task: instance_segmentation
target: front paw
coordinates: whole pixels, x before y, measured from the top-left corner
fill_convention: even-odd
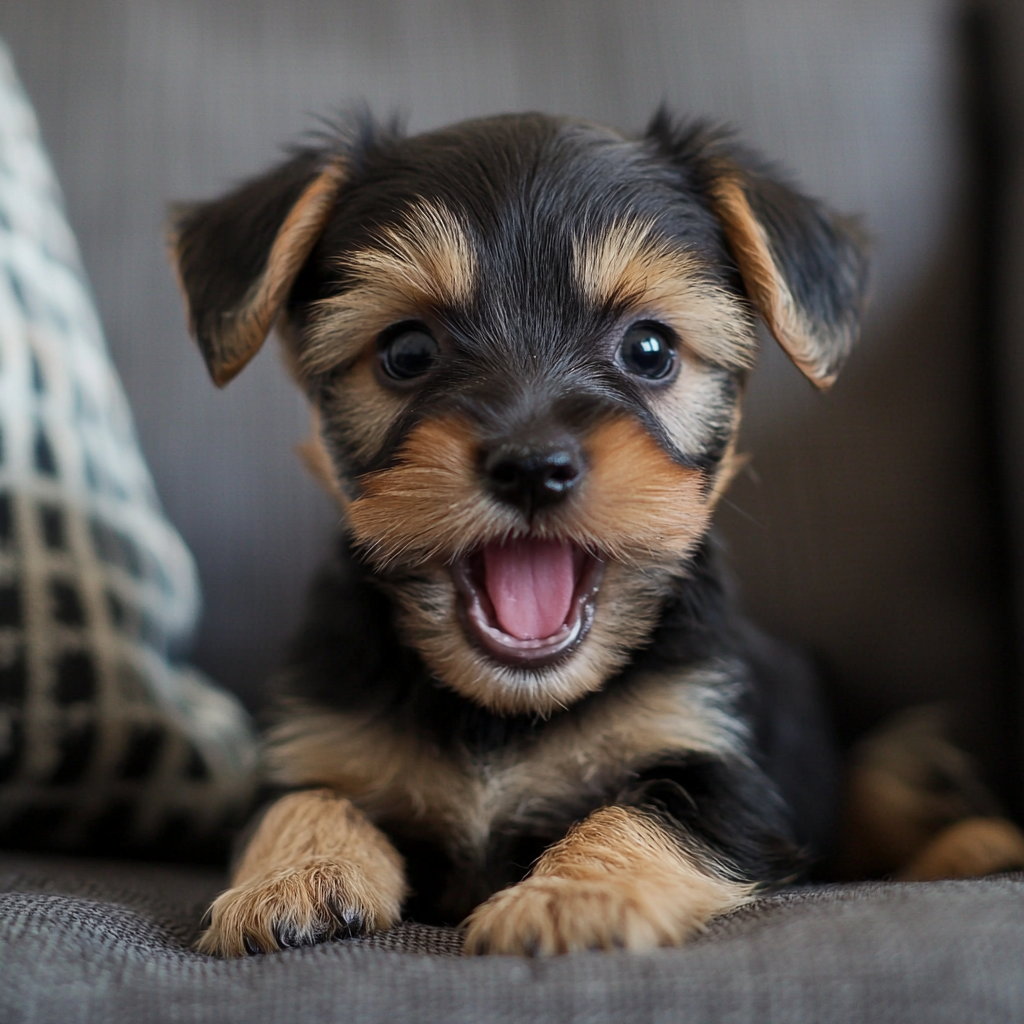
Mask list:
[[[587,878],[534,876],[498,893],[476,909],[468,918],[464,952],[471,954],[553,955],[588,949],[643,949],[680,944],[704,926],[708,918],[743,901],[735,894],[731,900],[707,900],[708,893],[683,891],[671,883],[606,874]]]
[[[213,904],[210,911],[210,925],[195,946],[200,952],[223,957],[233,957],[325,942],[334,938],[349,937],[390,928],[399,921],[402,887],[390,893],[372,885],[358,866],[319,858],[248,881],[225,892]]]

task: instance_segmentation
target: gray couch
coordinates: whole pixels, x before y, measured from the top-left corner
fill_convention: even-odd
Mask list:
[[[0,913],[4,934],[0,1019],[11,1024],[69,1024],[117,1020],[140,1024],[201,1021],[247,1024],[264,1021],[452,1024],[654,1022],[777,1024],[784,1022],[903,1024],[1017,1023],[1024,1018],[1024,874],[977,881],[823,887],[779,893],[715,923],[704,936],[683,949],[639,954],[580,954],[548,960],[460,957],[458,931],[408,923],[382,936],[230,961],[212,960],[188,949],[204,904],[223,882],[221,875],[194,869],[8,857],[0,857]]]
[[[638,127],[658,101],[735,122],[750,141],[797,171],[805,186],[849,210],[863,210],[876,237],[875,301],[862,347],[832,395],[819,399],[769,346],[751,394],[744,439],[754,468],[737,482],[720,517],[749,607],[767,627],[816,649],[834,669],[833,699],[848,736],[903,706],[938,699],[952,702],[960,733],[1011,810],[1020,811],[1019,560],[1024,484],[1020,463],[1020,302],[1010,276],[1024,246],[1020,53],[1024,22],[1011,0],[981,4],[972,16],[951,0],[626,0],[505,3],[501,0],[81,0],[0,0],[0,25],[39,115],[163,502],[198,558],[207,608],[193,654],[200,665],[256,708],[261,683],[298,618],[306,579],[325,550],[337,516],[290,452],[306,430],[304,409],[269,352],[224,393],[215,393],[185,335],[184,315],[159,243],[165,200],[210,194],[273,160],[277,147],[315,124],[309,116],[363,97],[377,110],[408,109],[414,129],[496,109],[539,107]],[[640,956],[587,954],[548,962],[456,959],[457,933],[408,924],[387,935],[223,964],[188,951],[204,905],[225,881],[215,870],[49,859],[0,854],[0,1019],[7,1021],[406,1021],[1022,1021],[1024,1012],[1024,876],[955,883],[829,887],[780,893],[717,923],[689,948]]]

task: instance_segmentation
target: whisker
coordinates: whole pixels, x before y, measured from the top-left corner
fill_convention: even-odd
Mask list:
[[[763,531],[767,531],[768,527],[754,516],[743,509],[730,499],[723,495],[718,499],[721,503],[727,505],[739,515]]]

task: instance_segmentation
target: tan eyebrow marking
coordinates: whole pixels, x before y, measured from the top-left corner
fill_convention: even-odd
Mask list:
[[[676,247],[656,234],[652,222],[618,221],[599,238],[577,238],[574,243],[574,261],[577,280],[587,299],[597,305],[620,304],[649,313],[673,328],[691,351],[709,362],[735,371],[752,367],[756,358],[757,346],[752,314],[744,301],[707,280],[703,261],[697,256]]]
[[[372,245],[344,255],[339,263],[355,283],[346,293],[318,302],[301,365],[307,373],[323,372],[351,358],[377,334],[395,321],[429,311],[431,307],[466,303],[475,288],[476,255],[467,231],[451,211],[426,200],[412,205],[402,225],[383,228]]]

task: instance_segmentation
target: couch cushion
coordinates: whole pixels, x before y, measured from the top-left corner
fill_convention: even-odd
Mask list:
[[[175,660],[195,623],[199,603],[196,573],[189,551],[162,511],[138,443],[127,401],[109,356],[53,173],[41,145],[32,108],[18,84],[6,50],[0,44],[0,842],[80,848],[182,850],[213,838],[248,805],[255,779],[255,746],[246,715],[236,701]]]
[[[1008,1022],[1024,1020],[1024,874],[961,882],[833,886],[783,891],[717,922],[686,948],[645,953],[587,953],[539,961],[507,957],[461,958],[458,931],[407,923],[383,935],[231,961],[208,958],[189,950],[204,906],[224,881],[216,872],[184,868],[0,856],[0,1019],[38,1024],[115,1020],[146,1022],[218,1021],[257,1024],[264,1021],[373,1022],[504,1022],[705,1021],[923,1024]]]

